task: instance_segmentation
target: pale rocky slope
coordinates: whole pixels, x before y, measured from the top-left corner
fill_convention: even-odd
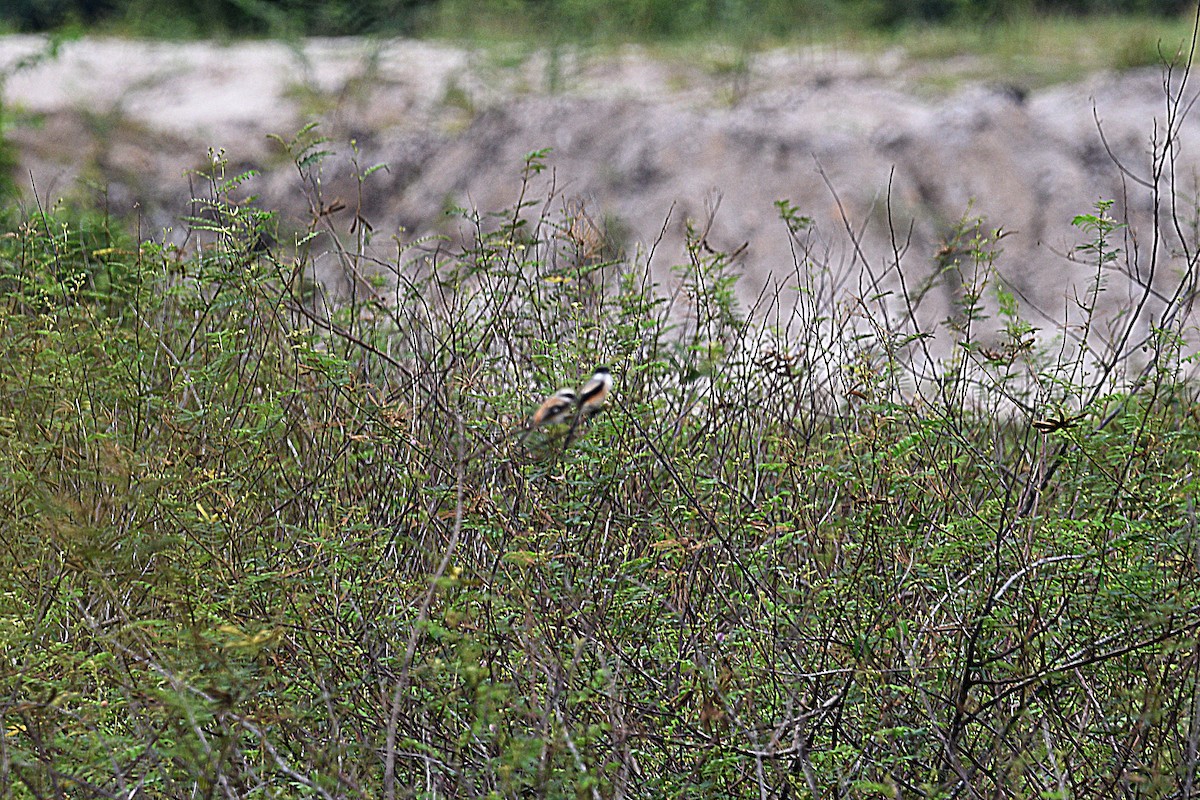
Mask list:
[[[1063,256],[1084,238],[1069,222],[1102,198],[1116,199],[1115,215],[1128,216],[1148,264],[1154,193],[1125,177],[1106,151],[1095,120],[1100,119],[1108,145],[1134,177],[1150,178],[1153,135],[1163,136],[1167,105],[1160,69],[1096,75],[1084,82],[1032,91],[968,77],[979,68],[968,59],[930,67],[896,52],[870,57],[827,50],[773,51],[739,64],[735,54],[715,54],[705,64],[655,59],[636,49],[603,56],[485,53],[414,41],[313,40],[305,43],[173,44],[90,39],[66,44],[56,58],[15,71],[11,65],[44,46],[36,37],[0,37],[0,65],[11,69],[3,91],[22,165],[45,201],[87,187],[105,187],[111,209],[126,214],[139,204],[145,231],[159,232],[185,212],[191,191],[185,170],[203,166],[209,147],[225,151],[234,169],[256,168],[264,174],[252,185],[266,204],[301,224],[309,212],[295,172],[266,134],[289,136],[308,121],[317,121],[339,154],[323,170],[326,196],[356,197],[347,142],[356,141],[362,164],[387,163],[365,186],[364,215],[376,228],[376,242],[400,231],[404,239],[446,226],[445,208],[452,204],[499,210],[517,198],[524,154],[552,147],[538,189],[553,181],[565,199],[583,198],[591,215],[615,221],[629,251],[653,241],[667,223],[655,262],[660,269],[680,260],[685,220],[701,218],[718,193],[722,202],[708,241],[718,248],[742,245],[746,296],[794,271],[794,250],[773,203],[785,198],[818,223],[809,252],[857,280],[857,255],[847,242],[841,213],[862,236],[862,252],[876,270],[887,268],[894,244],[888,221],[908,247],[903,266],[911,283],[927,274],[948,229],[966,214],[1007,229],[1002,266],[1014,285],[1048,310],[1062,310],[1070,286],[1085,281],[1088,271]],[[1184,201],[1195,197],[1200,121],[1183,121],[1174,173]],[[1177,247],[1159,249],[1161,282],[1183,267]],[[1114,276],[1113,304],[1127,296],[1123,281]]]

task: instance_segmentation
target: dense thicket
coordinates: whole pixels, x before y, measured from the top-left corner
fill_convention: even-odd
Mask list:
[[[39,211],[4,228],[0,240],[0,574],[12,576],[0,592],[0,796],[17,798],[595,798],[1194,798],[1200,763],[1200,475],[1200,407],[1190,312],[1200,291],[1194,209],[1183,197],[1151,227],[1128,237],[1109,203],[1081,215],[1075,259],[1091,265],[1093,280],[1071,296],[1076,325],[1041,316],[1004,283],[998,233],[971,219],[946,239],[935,273],[908,253],[867,265],[870,287],[830,261],[822,232],[787,201],[778,205],[795,243],[794,305],[763,297],[749,310],[735,302],[736,260],[709,247],[698,219],[685,253],[658,253],[660,288],[642,259],[615,258],[601,224],[561,197],[527,194],[502,214],[463,212],[464,240],[415,242],[385,259],[368,257],[368,226],[337,236],[338,204],[320,194],[321,141],[302,139],[289,145],[314,210],[311,229],[289,238],[216,165],[202,184],[192,240],[180,249],[113,233],[99,219]],[[522,434],[521,420],[543,393],[578,382],[604,362],[620,380],[606,409],[587,423]],[[1183,95],[1172,96],[1153,161],[1158,190],[1176,154]],[[331,304],[309,278],[316,256],[343,264],[348,294]],[[956,300],[941,323],[919,326],[922,299],[951,292]],[[1133,300],[1128,315],[1102,320],[1091,312],[1109,290]]]
[[[232,35],[338,35],[372,33],[411,33],[435,27],[441,30],[470,27],[482,18],[578,36],[599,33],[639,38],[682,35],[718,30],[757,27],[777,34],[801,30],[815,23],[852,23],[878,27],[925,21],[989,21],[1036,13],[1143,13],[1172,15],[1195,5],[1189,0],[917,0],[766,0],[760,3],[733,0],[460,0],[11,0],[0,5],[0,24],[22,31],[41,31],[75,23],[89,25],[101,23],[136,32],[181,35],[227,34]]]

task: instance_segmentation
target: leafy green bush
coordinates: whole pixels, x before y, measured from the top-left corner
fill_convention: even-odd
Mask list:
[[[1107,274],[1132,271],[1109,203],[1077,218],[1096,280],[1061,336],[1038,335],[1000,275],[1002,236],[981,220],[964,220],[939,253],[937,278],[956,288],[957,304],[934,331],[916,323],[924,286],[840,296],[841,277],[807,250],[812,221],[786,200],[778,208],[796,243],[795,302],[736,302],[737,259],[709,248],[698,220],[669,287],[657,286],[644,259],[615,258],[600,226],[577,204],[532,195],[543,154],[529,155],[526,192],[498,215],[461,210],[467,241],[413,241],[389,262],[373,257],[371,226],[356,213],[352,237],[340,236],[315,174],[328,147],[309,129],[285,144],[318,214],[288,245],[217,163],[187,250],[115,236],[96,219],[56,211],[24,220],[0,237],[0,560],[13,579],[0,592],[0,789],[13,798],[100,796],[510,797],[709,796],[1187,796],[1194,786],[1200,581],[1196,522],[1197,390],[1186,324],[1196,288],[1196,256],[1184,261],[1174,290],[1140,285],[1141,303],[1105,330],[1094,313]],[[601,362],[620,380],[607,410],[575,430],[523,431],[522,419],[545,392],[581,381]],[[349,293],[334,303],[310,279],[316,252],[340,258]],[[1156,158],[1173,158],[1180,119],[1170,119]]]

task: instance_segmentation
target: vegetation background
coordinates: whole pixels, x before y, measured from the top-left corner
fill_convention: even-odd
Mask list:
[[[8,0],[0,9],[0,22],[20,31],[37,31],[72,26],[165,36],[256,36],[386,34],[456,34],[476,32],[611,38],[623,40],[738,33],[785,37],[818,26],[885,28],[914,23],[990,23],[1036,15],[1129,14],[1178,15],[1195,5],[1185,0],[822,0],[472,0],[114,0]]]
[[[530,192],[545,153],[528,154],[525,190],[504,210],[452,209],[470,233],[464,242],[417,240],[388,260],[368,259],[369,225],[340,235],[326,212],[344,200],[324,195],[320,169],[336,146],[307,129],[282,144],[314,214],[297,222],[258,208],[219,156],[197,173],[188,240],[176,246],[119,226],[97,208],[8,202],[0,244],[0,563],[9,579],[0,589],[0,794],[17,798],[178,797],[1195,797],[1200,776],[1200,436],[1193,308],[1200,286],[1200,209],[1170,172],[1192,101],[1187,58],[1164,67],[1165,120],[1153,138],[1149,171],[1129,185],[1158,210],[1149,229],[1131,230],[1105,199],[1075,217],[1092,280],[1068,296],[1079,325],[1039,317],[1003,278],[1003,231],[966,217],[946,237],[930,281],[908,286],[902,230],[892,259],[866,265],[874,283],[848,283],[846,267],[812,247],[812,218],[782,199],[778,222],[793,239],[794,307],[769,294],[740,307],[735,259],[706,240],[707,220],[693,220],[671,292],[656,284],[643,255],[615,251],[602,223],[556,195]],[[581,381],[597,363],[611,364],[619,382],[609,406],[570,443],[561,427],[524,435],[522,420],[544,392]],[[276,32],[274,13],[317,27],[317,8],[239,3],[218,26],[202,10],[170,9],[194,31]],[[336,302],[310,280],[314,258],[332,254],[355,279]],[[94,14],[128,26],[134,7],[62,7],[34,25]],[[934,326],[918,324],[923,300],[948,286],[956,303]],[[1094,310],[1110,291],[1127,298],[1125,313],[1101,318]],[[356,164],[365,192],[382,166]]]

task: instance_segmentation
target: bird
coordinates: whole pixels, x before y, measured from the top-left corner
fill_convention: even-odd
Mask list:
[[[592,375],[580,388],[576,396],[576,410],[564,441],[564,453],[574,440],[577,431],[581,422],[589,420],[599,412],[606,402],[613,385],[613,379],[610,370],[607,366],[597,366]]]
[[[576,405],[577,397],[575,390],[563,388],[545,398],[529,418],[526,425],[528,432],[562,422],[570,418]]]
[[[607,399],[613,385],[613,379],[610,370],[607,366],[598,366],[591,377],[578,391],[576,398],[576,403],[578,407],[576,418],[590,418],[600,411]]]

